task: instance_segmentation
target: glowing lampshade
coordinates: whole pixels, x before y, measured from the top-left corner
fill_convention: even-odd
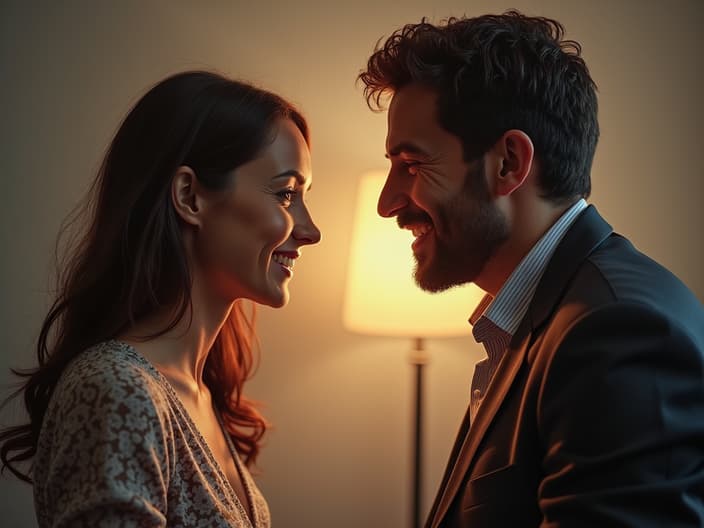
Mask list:
[[[414,260],[411,248],[413,238],[409,230],[400,230],[394,219],[379,217],[376,211],[378,198],[386,177],[386,172],[377,171],[364,174],[359,184],[342,321],[349,330],[364,334],[391,336],[424,337],[446,337],[456,335],[469,335],[471,331],[468,319],[484,293],[475,285],[467,285],[436,294],[426,293],[417,286],[413,278]]]

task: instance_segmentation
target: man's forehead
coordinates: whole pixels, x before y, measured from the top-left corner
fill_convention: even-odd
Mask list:
[[[403,87],[394,94],[391,100],[389,108],[389,116],[398,117],[408,115],[415,115],[425,117],[435,118],[438,95],[436,91],[429,87],[418,83],[414,83]]]
[[[406,152],[413,152],[415,140],[425,136],[439,126],[436,117],[437,94],[431,89],[421,85],[416,84],[406,86],[395,93],[389,105],[388,118],[388,129],[386,141],[387,152],[393,155],[397,154],[397,150],[402,149]]]

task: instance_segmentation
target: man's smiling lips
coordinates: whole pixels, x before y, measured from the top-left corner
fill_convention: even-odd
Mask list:
[[[415,239],[412,244],[412,249],[415,253],[428,237],[426,236],[434,230],[432,224],[424,223],[412,223],[401,226],[405,229],[410,230]]]
[[[432,226],[428,224],[421,224],[417,225],[410,225],[405,228],[412,231],[413,236],[417,238],[422,236],[426,234],[432,230]]]

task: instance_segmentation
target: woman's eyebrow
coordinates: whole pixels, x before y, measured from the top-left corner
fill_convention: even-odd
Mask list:
[[[300,186],[305,187],[307,182],[306,178],[298,171],[294,169],[289,169],[273,177],[272,179],[287,178],[294,177],[297,181]],[[312,182],[309,182],[307,186],[306,190],[310,190],[312,186]]]

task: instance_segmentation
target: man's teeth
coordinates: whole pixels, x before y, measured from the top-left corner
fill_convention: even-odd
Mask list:
[[[285,256],[281,254],[277,254],[275,253],[272,258],[275,262],[279,263],[290,269],[293,269],[295,262],[295,260],[289,257]]]
[[[426,234],[427,233],[432,229],[432,227],[428,225],[423,225],[421,226],[414,226],[412,229],[412,233],[415,238],[419,237]]]

